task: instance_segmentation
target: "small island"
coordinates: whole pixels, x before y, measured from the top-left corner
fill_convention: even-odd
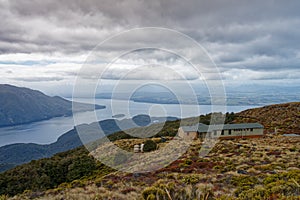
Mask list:
[[[120,118],[125,117],[125,114],[116,114],[111,116],[113,117],[111,118]]]

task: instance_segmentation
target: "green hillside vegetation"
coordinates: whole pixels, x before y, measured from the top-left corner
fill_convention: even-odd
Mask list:
[[[220,200],[231,199],[247,200],[254,199],[300,199],[300,138],[277,135],[268,135],[263,138],[249,139],[220,140],[205,158],[199,157],[199,152],[207,149],[200,139],[194,141],[187,152],[171,164],[155,172],[133,174],[116,171],[100,163],[90,156],[89,152],[82,147],[56,155],[50,158],[31,162],[13,169],[1,174],[0,179],[0,199],[7,199],[14,195],[13,199],[32,199],[36,198],[45,199],[134,199],[156,200],[169,199],[216,199]],[[166,122],[164,126],[152,140],[157,143],[158,149],[164,146],[176,135],[179,125],[191,125],[200,122],[209,124],[211,115],[202,115],[200,119],[192,118],[179,121]],[[129,151],[133,151],[133,145],[145,142],[146,139],[138,139],[121,131],[108,136],[117,146]],[[236,114],[226,114],[226,123],[239,122],[248,119],[253,118],[254,113],[265,113],[266,107],[254,111],[250,110]],[[156,129],[161,124],[154,124],[149,127],[129,129],[130,133],[136,135],[149,132]],[[289,105],[277,112],[277,119],[283,119],[282,115],[286,116],[286,108],[290,110]],[[267,117],[255,117],[270,130]],[[223,118],[220,113],[212,122],[217,123]],[[285,133],[285,127],[288,134],[291,129],[287,126],[282,126],[281,133]],[[165,144],[161,142],[160,136],[164,136],[167,140]],[[296,113],[297,121],[300,115]],[[249,112],[249,117],[245,116]]]
[[[249,122],[258,122],[264,125],[266,133],[275,133],[275,129],[278,134],[290,134],[288,133],[300,134],[300,102],[292,102],[294,103],[277,104],[273,105],[265,106],[261,108],[249,109],[238,113],[235,121],[236,123]]]
[[[82,149],[78,149],[71,153],[77,158],[69,162],[69,170],[63,171],[55,171],[55,174],[61,172],[61,179],[55,176],[54,180],[58,180],[65,181],[53,189],[47,190],[37,187],[32,191],[27,190],[13,198],[16,199],[40,198],[45,199],[162,199],[200,199],[237,199],[241,200],[260,199],[299,199],[300,195],[300,163],[299,159],[300,151],[300,137],[271,136],[261,139],[220,140],[206,158],[199,157],[202,141],[196,139],[188,151],[177,160],[168,166],[157,171],[146,173],[135,173],[135,174],[120,172],[116,172],[99,163],[93,164],[92,159]],[[62,160],[70,158],[69,153],[59,162],[51,166],[57,169],[67,169]],[[139,143],[144,139],[124,139],[116,141],[120,144]],[[18,170],[13,171],[20,176],[25,168],[24,166]],[[58,155],[47,161],[52,163],[54,158],[59,159]],[[18,177],[15,181],[25,180]],[[81,150],[80,156],[75,154]],[[42,161],[36,161],[31,164],[32,167],[33,164]],[[35,166],[41,170],[41,165]],[[88,169],[86,163],[90,163]],[[82,176],[79,180],[75,178]]]
[[[83,147],[79,147],[79,148],[61,153],[59,153],[52,157],[30,162],[30,163],[22,165],[1,174],[0,181],[0,194],[15,195],[28,190],[35,191],[43,191],[50,188],[54,188],[65,182],[72,182],[73,180],[94,174],[107,174],[104,172],[111,172],[112,170],[105,166],[99,163],[90,156],[88,156],[88,151]],[[157,126],[162,126],[159,124],[154,124],[148,127],[133,128],[126,131],[126,133],[122,131],[117,132],[108,136],[111,141],[115,141],[123,139],[128,139],[135,138],[127,134],[128,132],[133,135],[153,130]],[[162,130],[160,130],[156,137],[167,136],[175,136],[179,127],[181,121],[177,120],[178,121],[169,121],[165,123]],[[209,124],[210,120],[211,114],[202,115],[198,118],[189,118],[182,121],[185,124],[196,124],[199,120],[203,123]],[[228,120],[232,120],[234,114],[226,113]],[[218,116],[222,118],[221,112]],[[91,166],[86,166],[87,164]]]
[[[66,182],[70,182],[76,179],[91,175],[99,171],[99,173],[107,173],[113,171],[102,164],[96,162],[90,155],[89,157],[86,149],[82,147],[76,149],[66,152],[57,154],[51,158],[37,160],[17,167],[4,173],[0,177],[0,194],[14,195],[20,193],[22,193],[27,190],[40,191],[44,191],[47,189],[56,187],[62,183]]]

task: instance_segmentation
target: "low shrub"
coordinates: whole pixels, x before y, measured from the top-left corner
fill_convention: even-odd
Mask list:
[[[0,200],[7,200],[8,198],[8,196],[6,195],[0,195]]]
[[[144,144],[143,152],[144,150],[144,152],[148,152],[153,151],[157,149],[157,145],[154,141],[150,140],[146,140]]]
[[[236,176],[232,177],[231,183],[235,186],[241,187],[245,186],[249,186],[252,187],[258,184],[259,184],[259,182],[257,178],[253,176],[247,176],[241,175],[243,176]]]
[[[238,197],[239,197],[239,199],[243,200],[254,199],[261,200],[268,199],[268,198],[270,195],[267,190],[263,187],[262,186],[258,186],[258,187],[252,189],[246,190],[240,193]]]
[[[195,175],[187,175],[189,176],[185,176],[182,178],[182,182],[186,183],[187,184],[192,184],[193,185],[199,182],[200,181],[200,177]]]
[[[158,197],[162,199],[163,199],[163,197],[167,194],[162,189],[152,186],[150,187],[148,187],[143,190],[142,195],[145,200],[155,200],[157,196]]]

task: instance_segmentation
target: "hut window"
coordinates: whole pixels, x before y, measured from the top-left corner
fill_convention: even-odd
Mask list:
[[[251,128],[250,131],[253,132],[253,128]]]
[[[224,135],[224,130],[222,130],[221,133],[221,135]]]
[[[231,135],[231,129],[228,130],[228,135]]]

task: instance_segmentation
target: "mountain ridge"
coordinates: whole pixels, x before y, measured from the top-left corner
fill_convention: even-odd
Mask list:
[[[245,123],[258,122],[264,125],[265,133],[289,134],[300,134],[300,102],[288,102],[290,103],[277,104],[269,105],[258,108],[248,109],[243,111],[236,114],[236,119],[233,121],[236,123]]]
[[[56,117],[66,116],[70,116],[74,112],[88,111],[96,109],[104,109],[106,106],[95,105],[75,102],[77,110],[72,110],[72,102],[61,97],[57,96],[51,97],[46,95],[40,91],[27,88],[23,87],[19,87],[7,84],[0,84],[0,127],[11,126],[30,123],[50,119]]]

